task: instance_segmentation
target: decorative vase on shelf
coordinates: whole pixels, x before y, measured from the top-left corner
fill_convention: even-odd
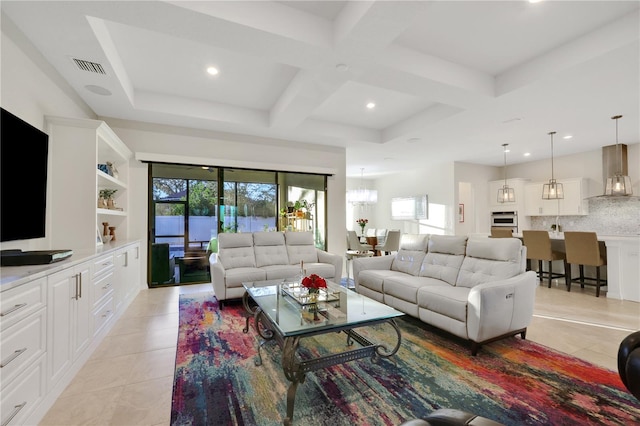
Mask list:
[[[105,198],[101,197],[98,198],[97,207],[100,208],[106,209],[107,207],[107,201]]]
[[[114,241],[116,240],[116,236],[115,231],[116,227],[114,226],[110,226],[108,227],[110,232],[109,231],[109,235],[113,236],[112,237],[112,241]]]
[[[365,236],[365,232],[364,232],[366,224],[365,226],[364,224],[359,226],[361,226],[361,232],[362,236]]]
[[[107,209],[114,209],[115,207],[115,203],[113,199],[114,198],[108,197],[106,201]]]

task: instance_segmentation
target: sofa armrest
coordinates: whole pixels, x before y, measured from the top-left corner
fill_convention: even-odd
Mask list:
[[[354,281],[357,287],[359,272],[365,270],[390,270],[395,256],[376,256],[372,257],[364,257],[354,258],[352,262]]]
[[[335,274],[333,278],[339,284],[342,277],[342,273],[343,259],[342,257],[333,253],[327,252],[316,248],[317,252],[318,260],[320,263],[324,263],[333,264],[335,269]]]
[[[212,253],[209,258],[210,268],[212,284],[215,296],[219,300],[226,300],[226,283],[225,278],[226,272],[224,267],[221,262],[218,262],[216,253]]]
[[[480,342],[526,328],[532,319],[536,289],[538,284],[536,272],[529,271],[508,279],[485,283],[476,286],[471,289],[468,296],[467,327],[468,338],[473,341]]]

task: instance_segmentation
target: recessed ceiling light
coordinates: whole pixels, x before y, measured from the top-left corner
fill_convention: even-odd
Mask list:
[[[533,4],[541,2],[543,0],[528,0],[529,2],[529,3]]]
[[[343,63],[338,63],[340,64],[336,64],[336,69],[340,71],[347,71],[349,69],[348,65]]]
[[[527,152],[523,154],[526,158],[527,157],[531,155],[529,152]]]
[[[211,75],[218,75],[219,71],[216,67],[211,66],[207,68],[207,73]]]
[[[562,138],[564,139],[571,139],[574,137],[571,135],[567,135]]]
[[[374,102],[371,102],[367,103],[366,107],[369,109],[371,109],[375,108],[376,104]]]
[[[100,86],[94,85],[86,85],[85,88],[86,89],[92,93],[104,96],[109,96],[113,93],[112,92],[105,88]]]
[[[410,138],[405,142],[410,143],[416,143],[421,141],[421,138],[415,137],[411,138]]]

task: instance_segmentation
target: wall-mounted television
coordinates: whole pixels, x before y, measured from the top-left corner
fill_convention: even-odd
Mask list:
[[[42,131],[2,108],[0,118],[0,242],[8,241],[25,240],[45,237],[47,184],[48,146],[48,135]]]

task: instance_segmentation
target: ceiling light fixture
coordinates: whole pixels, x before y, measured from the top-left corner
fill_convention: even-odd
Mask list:
[[[607,178],[605,190],[605,195],[619,195],[623,196],[632,195],[632,187],[630,177],[623,174],[624,172],[623,167],[622,150],[618,140],[618,119],[623,117],[621,115],[617,115],[610,118],[616,121],[616,156],[618,161],[618,168],[615,175]]]
[[[507,168],[506,153],[510,151],[507,148],[509,144],[504,143],[506,144],[502,144],[504,153],[504,184],[502,188],[498,189],[497,200],[500,203],[511,202],[515,202],[515,196],[514,189],[509,187],[507,183]]]
[[[377,191],[375,190],[366,189],[364,186],[363,174],[364,168],[361,168],[361,180],[359,189],[351,190],[347,191],[347,202],[351,204],[356,205],[366,206],[377,203]]]
[[[574,137],[571,135],[565,135],[563,138],[563,139],[568,140],[568,139],[572,139]]]
[[[207,73],[211,75],[218,75],[219,71],[218,69],[212,66],[211,66],[207,68]]]
[[[543,185],[542,199],[564,199],[563,185],[561,183],[557,183],[554,177],[553,151],[553,135],[557,132],[553,131],[548,133],[551,139],[551,178],[548,183]]]
[[[375,108],[376,104],[374,102],[370,102],[366,104],[366,106],[368,109],[372,109]]]

